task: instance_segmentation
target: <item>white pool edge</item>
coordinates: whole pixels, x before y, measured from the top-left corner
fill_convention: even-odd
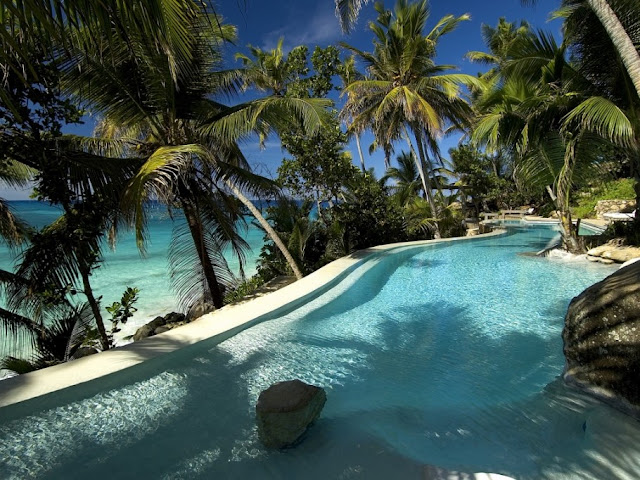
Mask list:
[[[506,230],[499,229],[486,234],[474,236],[398,243],[379,246],[359,251],[330,263],[300,280],[269,294],[238,305],[230,305],[203,316],[188,324],[142,340],[98,354],[82,358],[0,381],[0,408],[35,398],[96,379],[123,370],[164,354],[173,352],[181,348],[242,328],[260,317],[264,316],[312,294],[327,285],[347,270],[370,257],[384,251],[402,248],[470,240],[475,240],[504,234]]]

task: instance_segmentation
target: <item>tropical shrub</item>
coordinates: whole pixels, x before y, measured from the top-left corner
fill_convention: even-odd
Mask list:
[[[267,209],[267,219],[284,242],[297,263],[305,274],[315,270],[327,262],[324,258],[327,241],[327,229],[324,221],[314,217],[312,212],[314,204],[309,200],[299,201],[283,198],[277,204]],[[275,245],[269,236],[265,235],[265,242],[262,248],[257,268],[259,275],[266,281],[277,276],[291,274],[291,270],[283,255]]]
[[[237,302],[250,295],[266,283],[262,275],[258,274],[238,284],[237,286],[226,293],[224,298],[225,304],[231,304]]]
[[[577,192],[577,198],[575,206],[572,207],[572,214],[577,218],[592,218],[596,215],[594,209],[598,201],[619,199],[624,200],[632,200],[636,198],[635,189],[635,180],[630,178],[621,178],[623,179],[612,180],[596,186],[584,188]]]
[[[332,208],[333,220],[341,225],[342,243],[348,252],[378,245],[409,240],[409,236],[406,231],[403,208],[389,196],[388,187],[381,186],[370,174],[361,175],[353,182],[346,195],[346,200]]]

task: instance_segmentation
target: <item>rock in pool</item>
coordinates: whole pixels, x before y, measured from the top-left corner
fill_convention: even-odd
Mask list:
[[[259,438],[264,445],[269,448],[282,448],[293,445],[319,416],[326,401],[326,394],[323,388],[307,384],[299,380],[295,379],[274,384],[265,390],[261,392],[256,407],[256,413]]]

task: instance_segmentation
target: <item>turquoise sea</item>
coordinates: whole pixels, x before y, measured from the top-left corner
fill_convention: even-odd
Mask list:
[[[123,232],[118,239],[115,250],[106,249],[102,266],[93,273],[92,284],[99,295],[103,297],[102,304],[103,308],[119,300],[126,287],[137,287],[140,291],[139,300],[136,306],[138,310],[121,332],[121,336],[131,335],[140,326],[154,317],[177,309],[177,301],[172,291],[168,270],[167,254],[174,223],[184,221],[179,215],[172,220],[163,205],[150,206],[148,232],[149,244],[144,258],[140,253],[135,243],[134,232]],[[60,214],[60,210],[45,203],[34,201],[15,201],[9,203],[14,212],[32,226],[40,228],[50,223]],[[247,217],[247,227],[240,230],[252,249],[247,254],[245,273],[248,277],[255,273],[256,261],[263,243],[263,233],[256,227],[251,224],[251,218]],[[14,252],[0,244],[0,269],[12,270],[19,256],[19,252]],[[238,272],[238,261],[229,254],[225,256],[233,272]],[[0,341],[0,356],[7,353],[6,341]]]

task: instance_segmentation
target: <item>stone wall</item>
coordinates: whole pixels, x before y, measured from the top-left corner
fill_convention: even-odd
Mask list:
[[[635,200],[599,200],[594,208],[596,214],[596,218],[603,219],[605,213],[610,213],[623,212],[627,213],[633,211],[635,208]]]

